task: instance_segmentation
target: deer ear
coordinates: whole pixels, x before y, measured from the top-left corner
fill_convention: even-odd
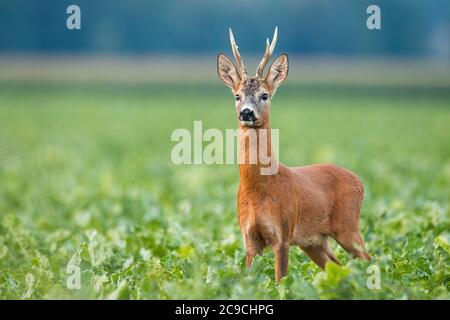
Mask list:
[[[287,78],[289,67],[288,57],[287,54],[283,54],[270,66],[269,71],[266,77],[266,81],[269,86],[274,90]]]
[[[233,90],[236,90],[241,79],[238,71],[234,64],[233,64],[229,58],[222,54],[219,54],[217,60],[217,71],[220,79],[229,87]]]

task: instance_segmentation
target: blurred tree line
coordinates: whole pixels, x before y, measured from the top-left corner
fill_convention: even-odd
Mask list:
[[[232,26],[242,53],[261,52],[264,48],[266,36],[271,38],[275,24],[280,27],[279,50],[302,54],[365,55],[403,55],[449,57],[450,19],[450,0],[347,0],[343,1],[327,0],[184,0],[32,0],[0,0],[0,52],[27,52],[140,53],[209,53],[229,50],[227,28]],[[80,5],[82,30],[73,31],[66,29],[66,8],[72,4]],[[366,9],[372,3],[381,7],[382,30],[368,30],[366,26]]]

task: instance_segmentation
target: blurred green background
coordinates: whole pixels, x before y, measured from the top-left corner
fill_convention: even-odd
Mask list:
[[[344,4],[330,1],[196,1],[189,2],[173,1],[78,1],[82,12],[82,31],[67,31],[65,9],[72,1],[0,1],[0,299],[97,299],[239,298],[310,299],[449,299],[450,210],[450,107],[449,4],[445,1],[349,1]],[[323,273],[297,248],[291,248],[289,276],[277,287],[274,282],[272,253],[266,252],[247,273],[244,267],[244,252],[236,214],[237,167],[233,165],[174,165],[170,159],[172,130],[179,128],[193,129],[194,120],[203,120],[203,128],[236,128],[232,94],[216,77],[216,52],[231,54],[226,29],[231,26],[250,72],[263,52],[265,37],[271,37],[275,24],[280,28],[276,54],[286,51],[290,56],[290,74],[274,99],[271,110],[271,127],[280,129],[280,160],[290,166],[333,161],[357,173],[365,183],[366,195],[361,215],[361,229],[373,260],[369,263],[351,260],[342,249],[332,244],[344,267],[331,266]],[[382,30],[371,31],[366,28],[367,5],[378,4],[382,12]],[[374,264],[381,268],[381,290],[368,290],[366,267]],[[67,289],[68,265],[78,267],[82,276],[80,290]]]

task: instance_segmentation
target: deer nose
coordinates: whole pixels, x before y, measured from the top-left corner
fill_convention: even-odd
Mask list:
[[[243,121],[250,121],[254,122],[256,119],[254,112],[254,111],[248,108],[247,108],[240,110],[240,120]]]

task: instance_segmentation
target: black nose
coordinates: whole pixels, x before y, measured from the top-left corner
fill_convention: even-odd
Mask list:
[[[253,123],[256,119],[255,115],[253,111],[247,108],[246,108],[240,111],[240,120],[243,121],[253,121]]]

